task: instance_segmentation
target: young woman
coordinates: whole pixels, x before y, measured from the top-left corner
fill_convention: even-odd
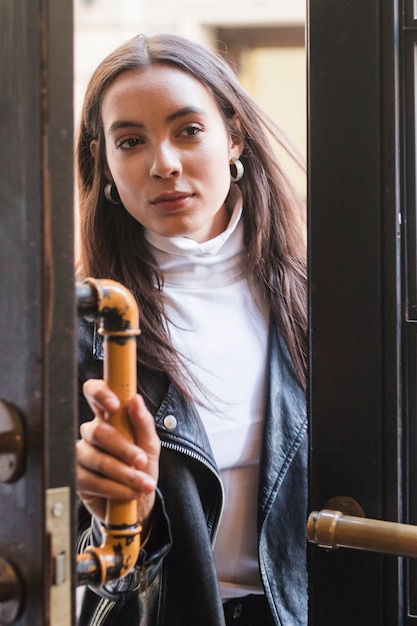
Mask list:
[[[102,347],[93,323],[79,323],[81,440],[77,443],[78,492],[90,515],[81,543],[101,544],[100,529],[106,498],[137,499],[139,521],[146,541],[133,572],[119,582],[86,591],[80,619],[80,625],[215,626],[242,624],[298,626],[307,625],[307,584],[305,547],[307,450],[305,400],[307,308],[303,204],[283,172],[268,139],[274,137],[282,143],[278,130],[247,94],[223,58],[190,41],[171,35],[137,36],[108,56],[93,74],[86,93],[77,146],[80,196],[81,244],[80,275],[115,279],[131,289],[140,308],[141,334],[138,340],[138,392],[129,407],[136,442],[129,443],[103,418],[118,407],[118,400],[102,380]]]

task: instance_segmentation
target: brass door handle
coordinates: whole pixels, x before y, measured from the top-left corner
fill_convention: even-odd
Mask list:
[[[315,511],[310,514],[307,525],[307,537],[309,542],[314,543],[328,550],[332,550],[341,547],[370,551],[414,558],[417,557],[417,526],[365,518],[357,516],[345,515],[340,511],[324,509],[319,512]]]
[[[121,407],[109,417],[110,422],[130,441],[133,436],[127,410],[128,403],[137,391],[136,368],[136,340],[139,333],[139,311],[134,297],[126,287],[112,280],[87,278],[84,282],[76,284],[78,313],[89,319],[100,320],[99,333],[103,335],[104,356],[103,367],[103,377],[121,401]],[[128,501],[107,500],[106,520],[102,526],[103,544],[98,547],[91,546],[82,553],[77,555],[77,585],[88,584],[99,586],[110,580],[117,580],[127,575],[134,567],[140,552],[141,526],[138,522],[138,509],[136,500]]]

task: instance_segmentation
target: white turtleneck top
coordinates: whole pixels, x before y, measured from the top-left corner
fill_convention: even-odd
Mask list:
[[[233,184],[227,203],[232,214],[228,227],[222,234],[204,243],[198,243],[186,237],[165,238],[147,230],[146,237],[153,248],[153,254],[163,273],[163,300],[169,321],[169,331],[175,348],[186,357],[188,366],[206,391],[205,398],[196,401],[221,475],[225,496],[225,505],[214,550],[214,555],[223,599],[262,591],[258,567],[256,526],[258,471],[266,369],[269,308],[259,288],[254,300],[245,276],[242,207],[240,190]]]

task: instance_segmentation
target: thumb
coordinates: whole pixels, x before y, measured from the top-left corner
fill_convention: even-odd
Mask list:
[[[152,457],[155,456],[159,459],[160,444],[160,440],[157,434],[154,419],[151,413],[146,406],[142,396],[138,394],[130,400],[128,411],[133,430],[133,434],[136,444]]]

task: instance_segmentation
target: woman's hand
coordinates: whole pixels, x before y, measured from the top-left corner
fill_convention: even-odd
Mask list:
[[[78,493],[88,510],[104,522],[107,499],[130,500],[136,499],[138,503],[138,521],[146,528],[154,503],[159,470],[160,441],[156,431],[153,417],[146,407],[142,397],[138,394],[132,398],[129,404],[128,412],[133,430],[134,443],[128,441],[107,419],[108,415],[119,409],[120,401],[103,380],[91,379],[85,383],[83,388],[84,394],[95,415],[94,419],[81,425],[80,431],[81,435],[76,448]]]

